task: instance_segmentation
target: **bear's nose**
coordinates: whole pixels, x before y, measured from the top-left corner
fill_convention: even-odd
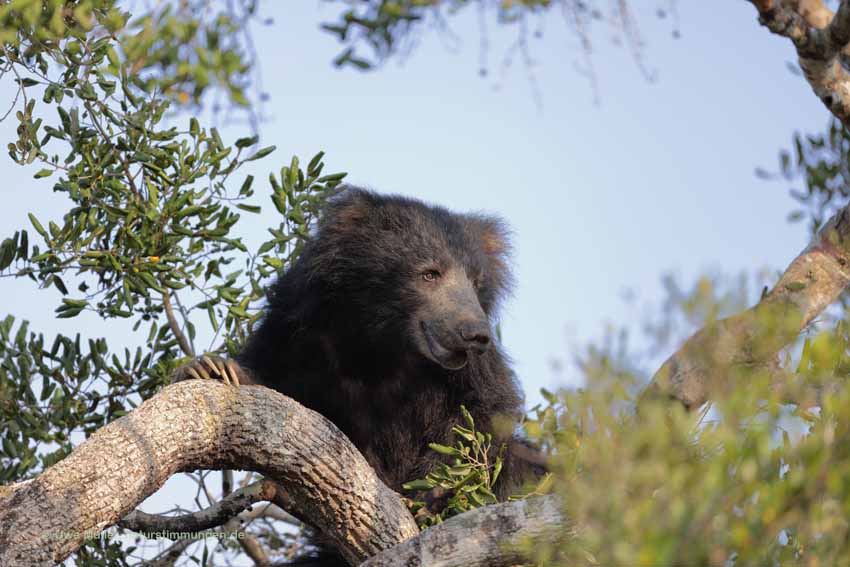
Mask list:
[[[471,350],[475,350],[481,353],[485,352],[489,346],[491,339],[489,325],[481,322],[466,322],[459,326],[459,333],[467,349]]]

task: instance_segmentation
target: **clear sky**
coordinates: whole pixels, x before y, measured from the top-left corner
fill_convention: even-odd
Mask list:
[[[636,16],[646,41],[645,62],[658,78],[646,81],[629,52],[610,43],[611,30],[601,23],[592,30],[599,103],[590,84],[575,68],[584,59],[577,41],[558,13],[547,19],[543,38],[531,43],[542,106],[538,108],[524,67],[518,60],[503,75],[501,61],[514,35],[490,23],[489,77],[479,77],[480,38],[474,11],[450,21],[461,45],[451,50],[436,32],[426,33],[410,56],[370,74],[332,68],[330,61],[340,50],[333,37],[317,29],[319,21],[333,17],[331,7],[320,2],[266,2],[261,4],[276,23],[257,30],[269,120],[262,125],[263,144],[277,144],[277,153],[258,163],[259,180],[297,154],[305,159],[324,149],[329,170],[350,172],[349,181],[381,191],[403,193],[463,211],[482,210],[502,215],[515,232],[517,289],[503,316],[503,340],[531,402],[542,385],[554,385],[549,360],[569,355],[571,346],[599,336],[606,323],[634,324],[634,312],[621,299],[626,289],[649,301],[660,297],[660,275],[673,271],[688,281],[709,269],[732,274],[768,266],[781,269],[806,243],[806,227],[785,220],[793,205],[785,184],[763,182],[752,174],[756,166],[775,168],[779,149],[788,145],[794,129],[813,131],[826,125],[829,115],[802,79],[789,72],[785,64],[795,59],[790,44],[758,25],[754,8],[740,0],[704,2],[678,2],[681,39],[673,39],[671,21],[655,18],[656,2],[632,2],[649,6]],[[26,211],[37,211],[44,222],[63,209],[49,198],[52,180],[33,181],[34,168],[16,167],[3,152],[0,159],[5,180],[0,218],[7,234],[28,226]],[[115,334],[94,318],[55,322],[56,291],[37,292],[29,283],[2,281],[5,311],[33,320],[34,328],[102,336]],[[0,136],[9,141],[14,123],[0,123]],[[3,100],[11,100],[9,84],[0,86]]]

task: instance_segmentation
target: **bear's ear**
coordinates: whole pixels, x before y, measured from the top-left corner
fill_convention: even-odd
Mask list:
[[[322,213],[320,226],[339,233],[351,233],[364,225],[368,219],[374,207],[374,195],[368,191],[354,187],[347,186],[338,193],[329,199]]]
[[[498,218],[480,215],[471,215],[467,217],[466,227],[468,231],[484,252],[486,255],[500,258],[504,258],[509,255],[511,246],[510,247],[509,231],[504,222]]]
[[[511,247],[507,225],[499,218],[481,215],[466,215],[465,226],[468,236],[474,245],[484,253],[485,261],[483,279],[479,294],[479,298],[486,313],[490,315],[504,297],[509,294],[514,282],[510,267],[510,257]]]

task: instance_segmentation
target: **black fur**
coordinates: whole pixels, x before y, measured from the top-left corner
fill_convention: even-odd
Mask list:
[[[439,342],[454,345],[453,325],[474,320],[476,312],[490,326],[512,279],[507,264],[508,247],[504,225],[498,219],[477,215],[461,215],[411,199],[349,188],[328,203],[315,233],[296,262],[272,285],[266,315],[237,360],[250,372],[254,381],[278,390],[328,417],[351,439],[387,485],[400,492],[403,483],[424,476],[439,457],[427,447],[430,442],[448,443],[452,425],[461,423],[460,406],[464,405],[471,413],[479,430],[495,432],[499,441],[511,442],[512,434],[494,423],[505,417],[515,423],[522,411],[523,397],[500,345],[486,343],[487,335],[468,354],[464,367],[449,369],[423,353],[420,325],[431,325]],[[502,497],[514,490],[532,468],[519,458],[511,459],[510,449],[498,492]],[[455,292],[445,293],[423,280],[423,274],[432,269],[441,274],[451,274]],[[462,297],[472,297],[474,305],[465,303]]]

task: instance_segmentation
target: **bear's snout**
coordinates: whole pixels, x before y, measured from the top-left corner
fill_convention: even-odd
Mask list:
[[[458,327],[458,333],[467,350],[473,350],[479,353],[485,352],[489,347],[491,340],[489,324],[485,321],[475,321],[463,321]]]

